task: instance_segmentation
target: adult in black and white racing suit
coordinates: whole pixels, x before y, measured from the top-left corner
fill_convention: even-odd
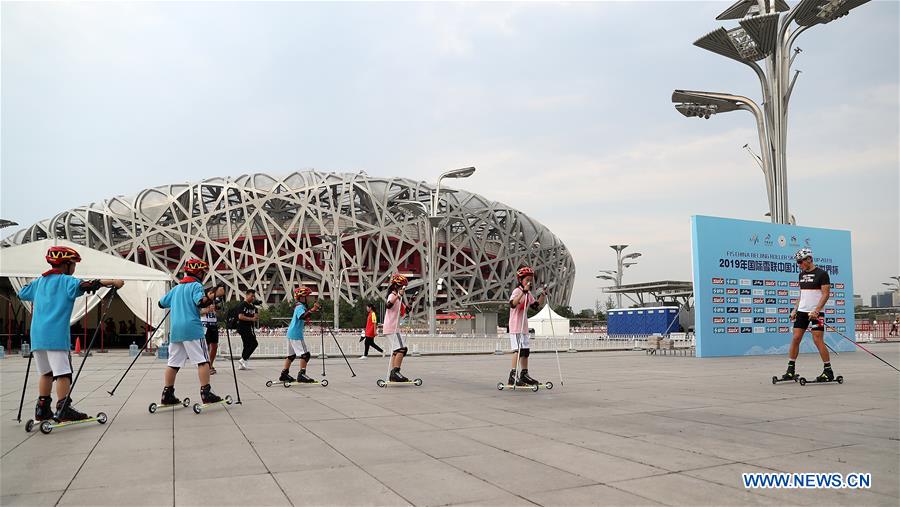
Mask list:
[[[824,318],[823,311],[830,295],[830,278],[827,272],[814,264],[812,251],[808,248],[803,248],[794,255],[800,268],[799,279],[800,296],[797,305],[790,315],[793,322],[793,334],[789,352],[789,362],[786,377],[796,376],[795,369],[795,363],[799,353],[800,344],[807,329],[811,332],[815,344],[824,363],[824,370],[817,380],[833,380],[835,376],[831,368],[829,351],[824,342]]]

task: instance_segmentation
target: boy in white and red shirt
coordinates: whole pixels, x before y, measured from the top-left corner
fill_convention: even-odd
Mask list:
[[[406,307],[403,297],[408,280],[403,274],[393,274],[390,279],[390,286],[387,297],[383,328],[383,333],[390,341],[392,353],[389,381],[394,382],[409,382],[409,379],[403,376],[400,371],[403,360],[408,350],[401,336],[399,328],[400,317],[405,313]]]
[[[527,325],[527,314],[528,308],[539,309],[543,304],[546,297],[546,291],[542,291],[536,300],[531,291],[534,280],[534,269],[525,265],[517,271],[517,278],[518,282],[510,297],[509,330],[511,350],[513,354],[508,384],[522,386],[540,384],[528,375],[528,358],[530,354],[529,341],[529,333]],[[517,360],[521,367],[521,371],[518,380],[516,378]]]

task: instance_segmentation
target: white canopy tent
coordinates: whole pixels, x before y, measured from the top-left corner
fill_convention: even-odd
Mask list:
[[[124,259],[63,240],[49,239],[0,249],[0,276],[9,278],[13,289],[17,292],[25,285],[51,268],[45,261],[46,252],[53,245],[72,247],[78,251],[82,260],[77,266],[74,276],[81,279],[121,279],[125,281],[124,287],[116,292],[126,305],[140,320],[145,321],[148,317],[148,305],[150,325],[157,326],[165,314],[156,304],[165,293],[172,278],[165,272],[144,266]],[[86,294],[76,300],[70,322],[74,324],[95,307],[110,290],[102,287],[96,294]],[[153,336],[158,343],[164,341],[167,325]],[[30,304],[26,303],[26,307],[30,310]]]
[[[535,336],[554,336],[559,337],[568,336],[570,332],[569,323],[569,319],[561,316],[556,313],[551,309],[549,304],[546,304],[543,309],[532,317],[528,319],[528,327],[535,330]]]

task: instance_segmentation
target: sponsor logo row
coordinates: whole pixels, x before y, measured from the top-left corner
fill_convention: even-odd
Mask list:
[[[789,333],[791,328],[788,326],[729,326],[725,327],[713,327],[713,334],[747,334],[778,333]],[[839,326],[834,329],[836,329],[841,332],[846,332],[846,326]]]
[[[719,277],[713,277],[711,280],[713,285],[727,285],[750,286],[758,286],[773,287],[777,286],[782,287],[799,287],[799,281],[768,280],[758,279],[738,279]],[[841,290],[845,288],[845,283],[835,283],[832,287],[836,290]]]

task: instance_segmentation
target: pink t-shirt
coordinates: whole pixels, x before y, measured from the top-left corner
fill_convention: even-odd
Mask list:
[[[383,333],[388,334],[399,333],[399,324],[402,302],[399,296],[393,293],[388,296],[387,302],[394,304],[390,308],[386,308],[383,325]]]
[[[523,322],[526,318],[527,312],[527,308],[536,301],[532,294],[529,292],[526,297],[522,298],[519,305],[510,309],[508,326],[509,325],[509,333],[527,333],[527,328],[523,330]],[[510,302],[511,302],[522,294],[523,290],[521,286],[517,286],[514,290],[510,298]]]

